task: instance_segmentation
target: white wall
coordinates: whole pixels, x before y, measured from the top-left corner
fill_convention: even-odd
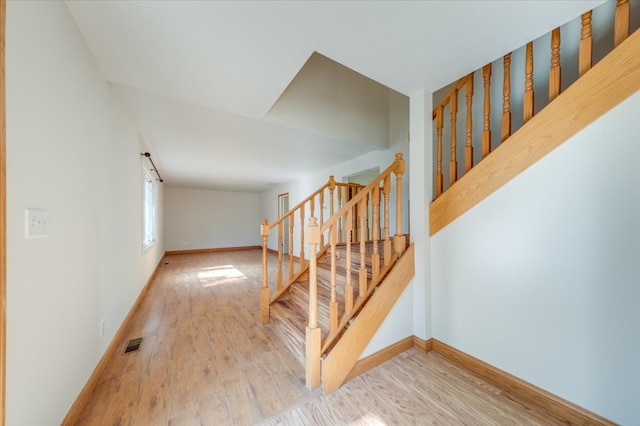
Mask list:
[[[640,310],[637,305],[640,300],[640,170],[637,164],[640,152],[637,136],[640,132],[640,92],[631,97],[437,234],[432,239],[432,304],[434,337],[547,390],[622,424],[640,424],[640,372],[636,364],[640,358]]]
[[[126,118],[62,2],[8,2],[6,59],[7,75],[7,375],[7,425],[59,424],[84,385],[164,251],[162,239],[143,254],[141,242],[141,156],[136,131]],[[24,239],[24,210],[28,207],[49,210],[50,229],[48,238]],[[105,319],[105,335],[99,339],[99,321]]]
[[[168,187],[165,191],[165,237],[167,250],[181,250],[234,247],[261,245],[261,239],[259,231],[260,217],[260,194],[178,188]]]

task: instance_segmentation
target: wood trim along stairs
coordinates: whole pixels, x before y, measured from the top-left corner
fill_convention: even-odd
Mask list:
[[[487,382],[505,392],[540,408],[561,422],[572,425],[594,425],[613,426],[615,423],[586,409],[568,401],[510,374],[436,339],[432,338],[425,340],[415,336],[410,336],[375,353],[358,361],[349,372],[346,382],[358,376],[409,349],[415,347],[425,352],[434,351],[448,360],[457,364],[466,370],[480,377]]]
[[[99,361],[84,387],[83,387],[61,424],[64,426],[70,426],[76,424],[92,392],[96,386],[106,367],[111,358],[123,348],[123,344],[126,340],[126,334],[135,313],[146,296],[151,285],[166,257],[163,256],[144,286],[119,328],[107,349]]]
[[[507,140],[436,199],[430,206],[430,235],[432,236],[514,178],[526,169],[628,97],[640,89],[640,30],[633,34],[524,125]]]
[[[349,375],[364,350],[400,296],[415,273],[415,247],[413,243],[405,252],[380,286],[374,293],[335,346],[322,362],[322,385],[324,394],[330,393],[338,389]]]

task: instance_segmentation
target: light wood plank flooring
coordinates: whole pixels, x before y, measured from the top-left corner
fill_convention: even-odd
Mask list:
[[[140,351],[127,354],[117,354],[110,362],[79,419],[78,425],[194,425],[309,424],[333,425],[450,424],[531,424],[552,425],[557,423],[546,415],[491,386],[433,352],[427,354],[414,348],[392,359],[348,383],[338,391],[327,396],[305,390],[303,368],[282,345],[270,325],[264,326],[260,323],[258,306],[261,268],[261,252],[257,250],[166,256],[146,297],[137,311],[125,338],[144,337]]]

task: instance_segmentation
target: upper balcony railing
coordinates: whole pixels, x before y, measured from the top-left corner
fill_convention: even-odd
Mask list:
[[[534,41],[526,43],[522,67],[524,72],[523,90],[512,90],[512,57],[521,56],[519,51],[506,54],[502,59],[502,70],[503,80],[501,97],[502,105],[499,117],[492,115],[491,94],[492,64],[490,63],[457,81],[433,110],[433,118],[435,122],[436,158],[435,171],[435,199],[439,196],[474,166],[474,136],[481,136],[481,142],[476,145],[481,148],[481,156],[477,155],[477,163],[491,153],[492,144],[496,144],[492,139],[492,123],[497,122],[500,129],[500,143],[505,142],[517,129],[512,121],[513,106],[522,106],[522,125],[526,124],[535,114],[534,69]],[[561,28],[556,28],[550,34],[548,82],[548,101],[551,102],[560,95],[562,82],[567,86],[573,82],[563,81],[560,52],[561,42]],[[581,16],[577,64],[577,80],[591,68],[593,63],[594,39],[592,33],[592,18],[594,11],[588,11]],[[631,12],[629,0],[617,0],[613,25],[613,49],[629,37]],[[473,112],[474,84],[477,75],[478,81],[482,81],[483,104],[481,113],[476,114],[476,121]],[[463,104],[466,115],[464,122],[458,120],[459,105]],[[459,166],[459,160],[464,157],[464,167]],[[536,78],[545,78],[540,72],[536,72]],[[464,134],[464,140],[460,142],[458,134]],[[481,129],[481,132],[474,133],[474,129]],[[448,112],[450,120],[445,119]],[[445,177],[448,173],[448,179],[445,183]],[[464,143],[464,150],[459,146]]]

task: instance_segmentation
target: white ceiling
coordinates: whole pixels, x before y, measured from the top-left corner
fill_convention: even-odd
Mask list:
[[[257,192],[379,148],[364,141],[302,127],[297,123],[276,122],[268,118],[267,113],[312,54],[317,52],[394,90],[408,96],[422,89],[434,91],[465,74],[543,34],[603,2],[599,0],[589,1],[313,1],[67,1],[68,6],[105,76],[122,96],[167,185]]]

